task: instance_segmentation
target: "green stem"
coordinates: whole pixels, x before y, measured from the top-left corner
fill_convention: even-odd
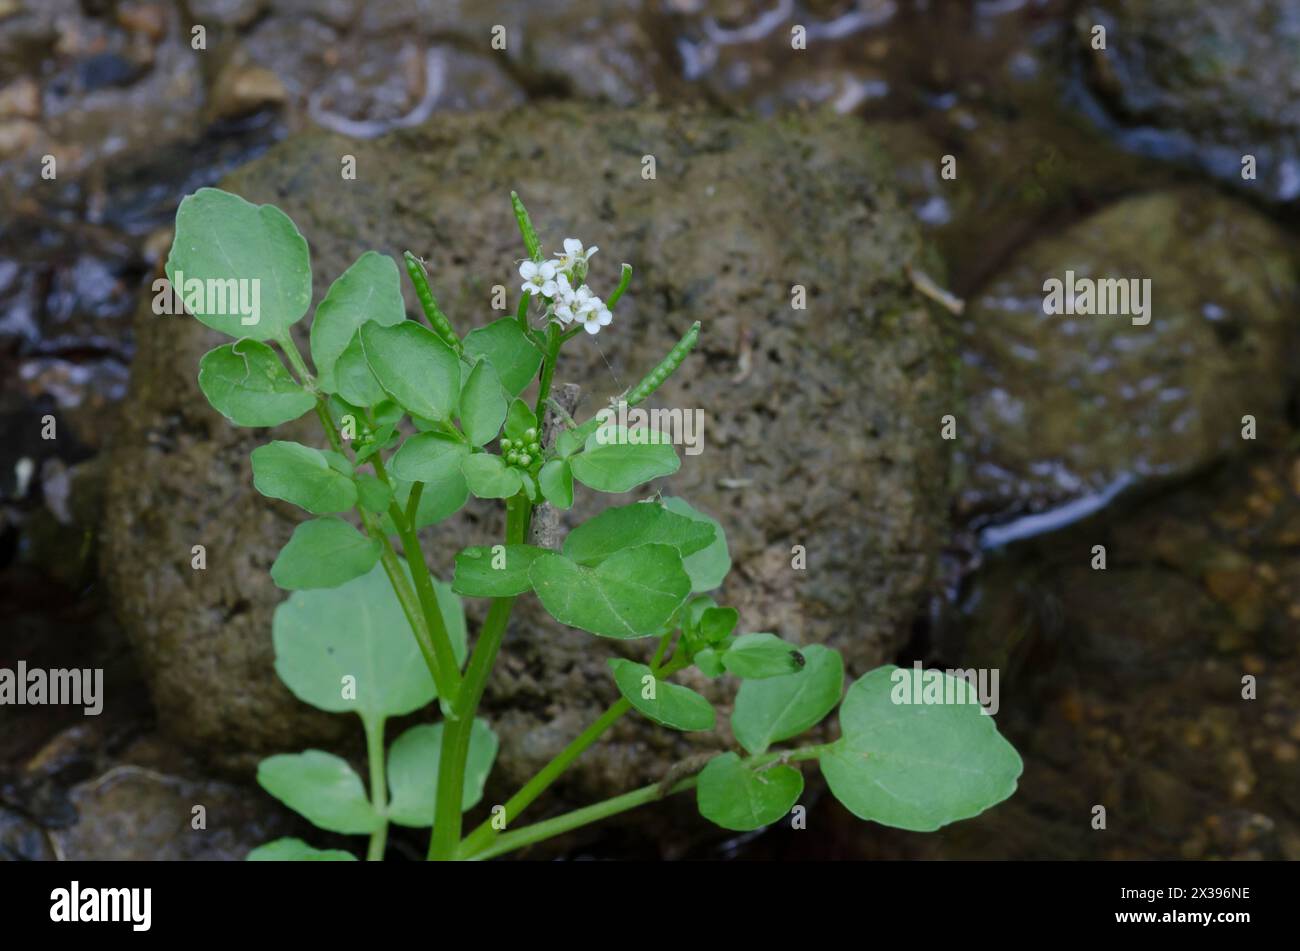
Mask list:
[[[315,382],[314,377],[307,367],[299,351],[290,334],[286,331],[282,336],[275,338],[288,359],[294,371],[298,374],[300,383],[306,388],[315,392]]]
[[[534,414],[540,423],[543,419],[547,401],[549,397],[559,350],[562,342],[562,336],[559,326],[553,323],[548,329],[547,346],[539,384],[538,395]]]
[[[389,508],[389,514],[401,540],[417,595],[432,639],[433,649],[439,672],[434,674],[440,696],[445,703],[454,704],[461,685],[459,668],[428,568],[418,538],[397,502],[392,501]],[[391,489],[391,483],[380,455],[376,453],[371,459],[377,477]]]
[[[697,785],[698,777],[692,776],[681,780],[666,791],[661,789],[661,784],[652,784],[610,799],[514,831],[501,834],[491,845],[479,852],[465,857],[475,860],[486,860],[529,845],[546,840],[629,810],[693,788]],[[746,764],[753,769],[778,761],[793,763],[817,758],[831,744],[824,744],[788,751],[776,751],[746,760]]]
[[[504,804],[504,822],[507,826],[560,777],[576,759],[625,714],[632,708],[628,699],[620,698],[535,775],[513,796]],[[501,821],[495,816],[474,829],[461,845],[461,856],[471,856],[488,847],[499,835],[493,821]],[[674,662],[660,672],[659,665],[671,642],[673,631],[662,638],[650,665],[657,677],[666,677],[688,665],[686,661]]]
[[[408,523],[414,528],[418,513],[419,505],[424,488],[425,482],[417,482],[413,483],[408,498],[405,516]]]
[[[445,719],[440,757],[433,830],[428,853],[429,860],[450,860],[458,856],[462,825],[462,806],[464,775],[474,717],[503,640],[515,597],[493,598],[488,614],[473,650],[452,715]],[[525,496],[518,495],[507,501],[506,544],[521,544],[526,535],[532,507]]]
[[[384,754],[384,717],[364,719],[369,764],[371,799],[374,810],[381,818],[380,826],[371,834],[366,861],[382,861],[385,851],[388,827],[388,808]]]

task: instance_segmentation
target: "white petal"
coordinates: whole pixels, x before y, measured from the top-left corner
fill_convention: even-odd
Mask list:
[[[554,278],[558,270],[553,261],[544,261],[539,266],[539,272],[545,280],[549,281]]]
[[[536,263],[530,260],[526,260],[521,263],[519,267],[519,273],[524,279],[531,280],[538,272],[538,267]]]
[[[600,328],[600,324],[594,320],[585,320],[583,326],[587,333],[593,335],[597,334]]]
[[[606,308],[602,308],[598,314],[598,321],[601,326],[608,326],[612,321],[612,313]]]
[[[589,249],[585,252],[585,257],[589,259],[593,255],[599,250],[598,246],[594,246]]]
[[[582,242],[575,238],[567,238],[562,242],[567,255],[574,257],[582,254],[583,248]]]

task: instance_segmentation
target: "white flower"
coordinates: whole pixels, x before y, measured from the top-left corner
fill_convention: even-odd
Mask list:
[[[603,303],[596,301],[594,306],[587,314],[583,322],[584,329],[591,335],[598,333],[601,327],[608,326],[612,320],[612,313]]]
[[[556,259],[560,269],[572,274],[580,264],[584,269],[590,257],[598,251],[598,247],[594,246],[589,249],[585,249],[581,241],[575,238],[566,238],[563,243],[565,252]]]
[[[551,261],[545,261],[540,263],[527,260],[519,265],[519,275],[525,279],[520,289],[524,292],[536,294],[542,297],[554,297],[557,290],[556,276],[557,270],[555,263]]]

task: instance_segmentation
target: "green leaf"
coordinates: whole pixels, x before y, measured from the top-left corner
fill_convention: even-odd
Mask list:
[[[366,573],[373,567],[380,557],[381,545],[379,541],[365,536],[348,523],[336,517],[326,517],[299,524],[271,567],[272,580],[283,589],[292,590],[334,587]]]
[[[501,384],[512,397],[518,396],[537,375],[543,359],[541,352],[529,341],[517,320],[511,317],[503,317],[466,335],[464,345],[466,353],[487,359],[498,374]]]
[[[656,723],[669,728],[685,731],[712,730],[715,722],[715,712],[709,701],[697,692],[683,686],[656,679],[648,666],[627,659],[615,658],[608,661],[621,694],[640,712]]]
[[[397,496],[401,507],[405,509],[412,482],[424,482],[415,527],[419,528],[442,520],[460,509],[469,497],[469,486],[461,470],[461,462],[469,456],[469,446],[445,433],[428,432],[414,435],[407,439],[389,461],[392,474],[404,483],[397,486]],[[385,529],[391,533],[395,529],[386,522]]]
[[[604,422],[604,416],[598,415],[571,429],[565,429],[557,438],[555,447],[557,456],[562,459],[567,459],[582,449],[586,442],[591,436]]]
[[[736,831],[752,831],[776,822],[788,814],[797,802],[803,790],[803,778],[798,769],[784,764],[756,770],[746,766],[733,751],[712,758],[700,773],[697,788],[697,806],[703,816],[721,827]]]
[[[316,449],[288,441],[273,441],[253,450],[251,457],[254,485],[263,496],[290,502],[314,514],[329,514],[350,510],[357,502],[357,489],[351,478],[331,467],[323,453]]]
[[[529,571],[534,560],[546,550],[529,545],[470,546],[457,554],[455,560],[455,570],[452,587],[458,594],[475,597],[508,597],[517,595],[531,589]]]
[[[708,644],[717,644],[733,632],[739,620],[739,613],[735,608],[710,606],[706,608],[700,616],[697,627],[698,634],[702,641]]]
[[[386,512],[392,497],[392,491],[390,487],[373,475],[363,473],[354,476],[358,500],[358,504],[367,512],[381,515]]]
[[[356,861],[356,857],[347,851],[335,849],[329,850],[318,850],[298,838],[284,837],[264,844],[250,851],[245,861]]]
[[[770,633],[752,633],[738,637],[722,657],[725,669],[730,673],[741,678],[758,679],[789,674],[802,670],[806,662],[800,649]]]
[[[373,322],[381,326],[394,326],[406,320],[398,269],[391,257],[368,250],[334,281],[316,310],[310,334],[310,348],[319,386],[326,392],[336,392],[335,365],[364,322]],[[359,405],[372,405],[371,401],[362,401]]]
[[[340,397],[357,407],[371,407],[386,400],[387,395],[377,381],[368,364],[359,331],[357,331],[338,357],[333,367],[335,388]],[[359,413],[356,418],[363,419]]]
[[[389,818],[398,825],[419,828],[432,826],[444,724],[417,725],[404,732],[391,746],[388,759],[388,771],[390,794]],[[486,722],[476,718],[471,726],[470,741],[463,782],[462,811],[470,809],[481,800],[484,786],[498,751],[498,739]]]
[[[353,712],[370,721],[407,714],[429,704],[436,696],[435,687],[408,622],[384,569],[378,564],[367,573],[335,588],[297,591],[277,607],[272,623],[276,673],[298,700],[330,712]],[[459,646],[464,647],[463,622]]]
[[[505,425],[505,436],[516,442],[525,442],[532,441],[525,438],[527,430],[532,429],[536,435],[539,428],[538,420],[532,410],[523,400],[515,399],[510,404]]]
[[[658,633],[689,593],[689,579],[681,565],[681,559],[676,549],[666,545],[652,544],[618,552],[594,568],[582,567],[559,553],[545,552],[536,558],[529,573],[535,591],[549,613],[562,623],[600,635],[618,638],[636,638]]]
[[[571,469],[566,460],[553,459],[542,466],[538,474],[540,490],[545,499],[557,508],[567,510],[573,506],[573,478]]]
[[[321,829],[346,834],[367,834],[376,830],[381,822],[368,799],[360,778],[346,761],[335,755],[318,750],[309,750],[296,754],[280,754],[262,760],[257,770],[257,782],[269,793]]]
[[[455,411],[459,395],[460,377],[459,358],[434,332],[420,324],[408,320],[388,328],[369,321],[361,326],[360,333],[366,359],[375,378],[387,393],[411,414],[439,421],[447,421]]]
[[[700,651],[694,655],[693,662],[698,669],[708,677],[715,678],[722,676],[725,671],[722,659],[726,651],[719,649],[707,648]]]
[[[663,503],[670,511],[683,516],[711,524],[715,530],[715,540],[704,549],[685,558],[684,565],[692,580],[692,590],[698,592],[714,590],[722,584],[730,570],[731,562],[725,532],[718,521],[698,511],[679,497],[664,497]]]
[[[509,498],[519,493],[522,487],[519,471],[509,468],[499,456],[486,453],[479,453],[463,458],[461,465],[461,471],[467,481],[470,491],[477,497],[487,499],[496,499]]]
[[[974,816],[1012,795],[1024,766],[1018,753],[998,732],[994,722],[977,703],[896,703],[924,687],[923,676],[938,674],[947,688],[969,690],[969,685],[936,671],[902,670],[891,665],[872,670],[849,688],[839,713],[843,736],[819,757],[819,764],[835,797],[857,817],[913,831],[932,831],[949,823]]]
[[[680,461],[675,451],[662,435],[651,430],[639,430],[631,434],[618,427],[611,427],[617,434],[607,437],[612,441],[605,443],[599,442],[609,430],[599,429],[588,438],[584,451],[568,460],[575,478],[589,488],[608,493],[626,492],[655,478],[673,474],[680,466]],[[632,438],[643,439],[644,443],[621,441]]]
[[[772,744],[798,735],[817,724],[838,704],[843,688],[843,664],[838,652],[819,645],[810,645],[802,650],[807,665],[799,672],[765,679],[744,681],[737,692],[731,722],[736,740],[752,755],[762,754]]]
[[[283,338],[310,306],[312,288],[310,258],[307,243],[292,221],[276,207],[269,205],[256,206],[233,194],[212,188],[203,188],[183,199],[177,211],[174,239],[165,268],[168,279],[184,301],[188,310],[202,323],[231,336],[265,340]],[[249,304],[250,314],[240,314],[240,304]],[[204,291],[195,296],[191,289]]]
[[[481,359],[471,372],[460,395],[459,416],[462,428],[472,445],[482,447],[497,436],[506,417],[507,405],[506,394],[491,363]]]
[[[577,563],[590,566],[597,564],[615,552],[644,544],[658,543],[673,546],[684,557],[705,547],[713,541],[713,531],[710,525],[675,514],[656,502],[649,501],[607,509],[570,532],[563,543],[563,553]]]
[[[459,475],[461,461],[469,455],[469,446],[447,434],[439,432],[426,432],[416,434],[408,438],[393,456],[389,463],[392,473],[402,479],[437,484],[448,481],[453,474]]]
[[[315,397],[296,383],[284,367],[275,351],[265,344],[250,340],[240,340],[214,349],[201,357],[198,385],[211,405],[235,425],[253,427],[272,427],[298,418],[315,406]]]

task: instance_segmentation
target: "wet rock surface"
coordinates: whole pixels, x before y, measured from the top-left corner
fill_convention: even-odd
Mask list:
[[[1029,244],[987,284],[962,318],[966,435],[959,437],[965,474],[959,509],[963,518],[1013,516],[1106,495],[1150,478],[1186,476],[1255,444],[1243,438],[1243,417],[1253,417],[1255,438],[1275,445],[1289,429],[1287,411],[1294,375],[1297,337],[1292,317],[1297,301],[1294,244],[1289,236],[1248,207],[1200,188],[1145,194],[1116,203],[1067,230]],[[1117,278],[1139,292],[1128,297],[1127,314],[1044,314],[1045,281],[1067,282],[1073,272],[1080,303],[1085,283]],[[1124,303],[1106,291],[1105,307]]]
[[[1100,121],[1112,125],[1130,147],[1164,158],[1180,159],[1262,196],[1290,203],[1300,197],[1300,75],[1295,66],[1300,53],[1300,8],[1288,0],[1244,0],[1231,4],[1174,0],[1089,0],[1076,13],[1077,44],[1084,74],[1103,111]],[[1095,49],[1092,40],[1095,26],[1106,27],[1106,50]],[[1257,168],[1250,179],[1244,178],[1242,160],[1247,154],[1257,159]]]
[[[695,318],[705,325],[693,372],[674,378],[661,392],[662,404],[706,410],[705,450],[662,485],[723,520],[737,568],[723,595],[739,608],[746,629],[777,631],[796,642],[833,642],[856,672],[877,665],[901,643],[930,570],[944,521],[946,464],[942,441],[925,438],[950,398],[950,366],[935,321],[903,273],[917,236],[886,188],[877,150],[860,126],[818,118],[760,124],[692,114],[620,113],[583,125],[566,106],[498,117],[443,121],[372,144],[316,134],[295,139],[227,180],[226,186],[256,201],[274,201],[296,220],[311,244],[317,295],[364,249],[412,250],[428,259],[442,305],[463,324],[487,322],[492,284],[513,285],[518,241],[506,196],[517,187],[552,245],[571,233],[601,247],[590,280],[612,287],[620,260],[633,262],[638,272],[610,334],[576,342],[560,376],[583,385],[588,415],[657,360]],[[145,314],[137,322],[138,356],[122,441],[113,454],[105,559],[120,616],[137,648],[166,728],[219,762],[246,767],[262,754],[333,738],[328,721],[294,701],[273,677],[270,614],[282,598],[266,571],[300,516],[252,492],[246,454],[267,436],[235,430],[205,405],[193,369],[217,339],[194,321]],[[545,762],[615,697],[604,659],[621,647],[549,623],[534,605],[519,610],[485,703],[503,742],[495,783],[516,784]],[[652,779],[692,748],[689,740],[629,718],[579,764],[573,784],[586,796],[612,793]],[[446,576],[453,551],[500,530],[490,508],[474,506],[442,529],[433,567]],[[358,181],[340,181],[335,165],[343,152],[357,155]],[[641,180],[641,156],[649,151],[659,160],[656,181]],[[790,308],[792,283],[808,287],[808,310]],[[189,568],[193,544],[207,546],[207,571]],[[790,568],[796,543],[809,552],[806,573]],[[308,425],[276,435],[319,441]],[[537,129],[560,126],[572,133],[552,140]]]

